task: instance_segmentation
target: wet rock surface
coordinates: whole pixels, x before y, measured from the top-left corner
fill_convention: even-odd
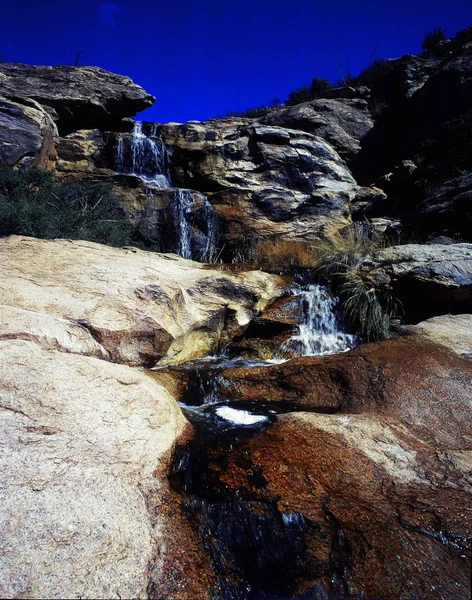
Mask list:
[[[184,511],[208,551],[219,579],[212,593],[215,598],[308,598],[467,598],[470,593],[471,514],[470,509],[471,480],[470,425],[472,370],[471,362],[417,334],[398,339],[363,346],[342,355],[296,359],[280,365],[223,371],[223,385],[232,386],[231,404],[238,398],[255,415],[266,415],[266,420],[255,426],[218,425],[205,431],[205,422],[195,421],[198,437],[178,451],[170,480],[173,487],[182,494]],[[277,419],[267,408],[281,402]],[[290,384],[298,394],[290,394]]]

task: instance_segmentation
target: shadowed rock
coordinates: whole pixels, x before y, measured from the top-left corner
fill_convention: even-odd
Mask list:
[[[151,106],[155,99],[141,88],[133,83],[130,78],[114,74],[97,67],[47,66],[39,66],[16,63],[1,63],[0,68],[0,95],[13,100],[21,101],[32,98],[45,108],[57,124],[61,133],[100,126],[104,128],[113,121],[118,121],[125,117],[129,117]]]

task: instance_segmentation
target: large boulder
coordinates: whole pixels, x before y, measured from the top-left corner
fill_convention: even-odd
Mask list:
[[[362,139],[370,130],[374,124],[368,108],[367,101],[360,99],[332,99],[324,98],[276,110],[263,118],[260,122],[268,125],[286,127],[293,130],[301,130],[318,136],[326,140],[339,154],[345,160],[350,161],[360,149],[360,143]]]
[[[405,316],[408,321],[419,321],[432,316],[448,313],[468,313],[472,304],[472,244],[463,243],[455,244],[432,244],[409,244],[387,248],[374,253],[370,259],[363,264],[364,275],[376,287],[390,289],[403,305]]]
[[[178,526],[164,507],[169,493],[165,475],[172,447],[185,428],[185,421],[176,403],[167,391],[138,370],[86,356],[52,350],[47,340],[27,340],[4,337],[3,317],[0,323],[0,419],[2,432],[0,526],[2,547],[0,589],[1,597],[56,598],[84,597],[119,598],[147,598],[149,585],[164,585],[168,574],[162,568],[171,549],[161,532]]]
[[[79,324],[88,329],[94,338],[115,361],[135,365],[152,364],[161,359],[179,361],[216,351],[220,344],[227,343],[235,334],[241,334],[256,314],[281,293],[284,283],[282,279],[259,271],[250,271],[240,274],[215,271],[173,255],[161,255],[130,248],[122,250],[88,242],[50,241],[12,236],[0,240],[0,262],[2,270],[0,285],[3,304],[44,313]]]
[[[169,124],[160,127],[159,131],[171,155],[171,176],[175,185],[197,190],[207,195],[225,223],[230,235],[249,234],[263,237],[280,235],[305,238],[316,237],[326,226],[341,227],[349,222],[349,203],[358,191],[356,182],[336,151],[322,138],[297,130],[259,124],[247,119],[209,120],[205,123]]]
[[[57,124],[61,133],[96,127],[106,128],[106,126],[125,117],[129,117],[151,106],[155,99],[141,88],[133,83],[130,78],[114,74],[97,67],[47,66],[28,65],[17,63],[1,63],[0,68],[0,96],[13,100],[33,99],[44,107]]]

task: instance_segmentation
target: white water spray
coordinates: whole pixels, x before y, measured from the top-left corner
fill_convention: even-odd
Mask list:
[[[118,173],[133,175],[139,177],[145,182],[161,188],[165,188],[170,187],[169,179],[166,166],[166,151],[164,143],[157,134],[156,125],[151,130],[151,138],[144,134],[142,130],[143,124],[141,121],[136,121],[132,132],[129,137],[122,136],[118,139],[117,148],[116,169]]]
[[[339,300],[332,295],[327,287],[320,285],[309,285],[305,290],[294,290],[301,298],[303,309],[304,322],[298,327],[298,333],[282,345],[282,349],[292,353],[296,356],[309,356],[334,354],[347,351],[356,346],[358,342],[357,336],[345,332],[338,312]]]

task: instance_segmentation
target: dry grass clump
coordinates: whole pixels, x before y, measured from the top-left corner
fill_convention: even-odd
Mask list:
[[[264,266],[287,268],[299,267],[312,268],[315,256],[315,248],[313,244],[302,240],[291,240],[282,238],[272,239],[258,239],[256,246],[256,262]]]
[[[350,328],[361,336],[364,341],[377,341],[388,338],[390,331],[390,322],[401,310],[401,306],[389,287],[385,286],[380,289],[376,288],[362,275],[362,264],[370,257],[373,252],[386,245],[388,241],[376,235],[368,235],[364,228],[359,228],[354,226],[344,230],[329,232],[325,239],[319,241],[316,246],[316,257],[314,263],[315,270],[330,286],[340,297],[345,319]]]

